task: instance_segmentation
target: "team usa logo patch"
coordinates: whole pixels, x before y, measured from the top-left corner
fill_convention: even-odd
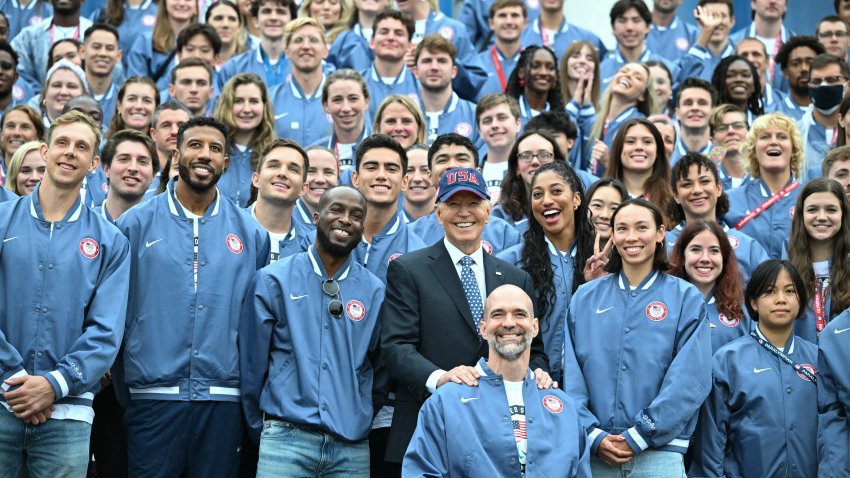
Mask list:
[[[791,208],[789,210],[789,216],[793,219],[794,214],[795,210],[795,206],[791,206]]]
[[[446,39],[451,41],[455,35],[455,31],[454,28],[446,26],[447,27],[444,27],[440,28],[439,32],[441,36],[442,36]]]
[[[44,18],[38,15],[35,15],[31,17],[29,21],[29,25],[34,25],[41,22],[43,19]]]
[[[156,17],[153,15],[147,15],[143,16],[142,21],[143,25],[147,27],[152,27],[154,26],[156,21]]]
[[[490,255],[494,254],[493,253],[493,246],[489,242],[482,240],[481,242],[482,246],[486,252]]]
[[[346,305],[346,313],[351,321],[358,322],[364,319],[366,314],[365,307],[361,301],[355,300],[350,300]]]
[[[739,318],[735,317],[729,318],[721,312],[718,317],[719,322],[724,325],[728,327],[735,327],[739,325]]]
[[[684,37],[678,37],[675,42],[676,46],[679,50],[684,51],[688,49],[690,45],[688,39]]]
[[[552,413],[557,414],[562,412],[564,408],[563,403],[559,398],[553,395],[548,395],[543,398],[542,403],[545,409]]]
[[[80,242],[79,247],[80,251],[83,256],[89,259],[95,259],[99,254],[99,245],[94,239],[90,238],[85,238]]]
[[[388,264],[390,263],[394,260],[402,256],[402,253],[394,253],[389,257],[387,262]]]
[[[16,85],[14,85],[12,91],[13,98],[17,100],[21,100],[24,96],[24,92],[22,88]]]
[[[470,124],[465,122],[460,122],[462,123],[457,124],[455,128],[455,133],[456,133],[462,136],[468,137],[472,132],[472,128]]]
[[[103,183],[101,188],[104,194],[108,194],[108,185],[107,183]]]
[[[738,238],[731,236],[727,236],[728,240],[732,249],[736,249],[740,246],[740,242]]]
[[[243,250],[243,244],[241,240],[237,235],[233,234],[228,234],[226,237],[226,244],[228,248],[232,253],[236,254],[240,254]]]
[[[653,301],[647,305],[646,310],[646,314],[647,318],[653,321],[661,321],[665,319],[667,315],[668,311],[667,306],[663,302],[657,301]]]
[[[816,368],[810,364],[804,363],[806,364],[799,364],[794,367],[797,369],[797,374],[803,379],[807,381],[811,380],[798,370],[801,368],[804,369],[811,373],[812,375],[816,376],[817,374]]]

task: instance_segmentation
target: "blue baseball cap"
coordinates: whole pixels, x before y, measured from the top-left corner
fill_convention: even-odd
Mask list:
[[[469,191],[486,200],[490,200],[490,196],[486,184],[482,175],[478,170],[471,168],[456,168],[448,171],[442,176],[439,182],[438,202],[443,202],[456,193],[462,191]]]

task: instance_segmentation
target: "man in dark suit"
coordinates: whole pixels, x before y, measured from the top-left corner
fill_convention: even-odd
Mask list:
[[[489,195],[482,175],[475,169],[451,169],[439,181],[437,217],[445,231],[445,238],[431,246],[402,256],[390,264],[387,276],[387,291],[381,312],[383,365],[397,384],[395,409],[386,457],[387,462],[400,463],[416,426],[418,412],[427,397],[440,386],[450,381],[476,386],[478,374],[473,367],[480,357],[487,357],[488,345],[478,333],[485,296],[501,285],[512,284],[524,289],[529,296],[534,297],[532,281],[527,273],[484,252],[481,243],[482,232],[490,214]],[[532,344],[531,367],[535,372],[539,388],[547,388],[553,384],[546,371],[547,362],[542,343],[538,336]]]

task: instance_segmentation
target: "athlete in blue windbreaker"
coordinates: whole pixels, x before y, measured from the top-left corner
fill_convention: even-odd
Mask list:
[[[129,468],[131,476],[235,476],[239,463],[239,447],[242,437],[242,416],[240,400],[239,354],[236,341],[243,299],[249,291],[255,271],[269,262],[269,235],[246,213],[221,195],[215,186],[226,164],[226,126],[211,117],[194,117],[181,126],[172,159],[179,164],[179,177],[169,181],[165,192],[123,214],[118,225],[130,240],[133,272],[123,356],[117,364],[119,393],[131,396],[124,417],[127,432]],[[175,441],[188,430],[193,430],[191,436]],[[194,454],[204,449],[202,460]],[[150,460],[151,455],[160,455],[160,460]]]
[[[467,138],[453,133],[449,133],[438,137],[432,144],[428,153],[428,163],[432,178],[432,184],[437,185],[443,174],[450,169],[457,168],[474,168],[478,161],[477,149]],[[515,228],[505,221],[491,216],[484,228],[482,239],[482,245],[489,254],[498,253],[520,242],[521,238]],[[408,225],[413,232],[423,240],[426,245],[432,245],[444,237],[445,233],[434,212],[425,216]]]
[[[783,242],[776,239],[789,236],[795,201],[800,191],[798,178],[803,164],[803,142],[794,121],[781,113],[770,113],[757,118],[747,135],[747,141],[743,148],[744,153],[743,162],[752,180],[728,192],[729,210],[725,216],[726,223],[757,240],[765,249],[771,258],[780,258]]]
[[[734,42],[730,41],[729,36],[731,30],[735,23],[735,18],[733,10],[733,3],[722,0],[711,0],[705,2],[694,11],[694,17],[697,22],[699,29],[692,46],[684,54],[672,60],[677,62],[678,73],[673,73],[676,85],[688,78],[695,77],[707,81],[711,81],[713,73],[721,60],[735,54]]]
[[[490,7],[489,17],[485,18],[493,39],[493,44],[479,49],[479,58],[489,76],[475,97],[476,104],[484,95],[504,93],[507,81],[516,66],[522,47],[521,40],[523,32],[527,26],[528,9],[525,0],[496,0]],[[464,9],[475,2],[468,1],[464,3]]]
[[[793,266],[787,261],[769,260],[756,269],[746,289],[745,302],[750,315],[758,324],[751,333],[728,344],[714,354],[712,369],[714,385],[700,412],[692,463],[688,477],[729,477],[752,478],[775,477],[818,477],[817,440],[818,426],[816,373],[817,346],[793,335],[794,321],[802,316],[802,306],[806,301],[805,286]]]
[[[130,269],[127,241],[116,228],[81,203],[79,192],[85,173],[98,165],[97,149],[100,133],[97,125],[88,117],[76,111],[62,115],[54,121],[40,150],[47,164],[46,174],[30,195],[0,204],[0,308],[0,376],[3,394],[0,404],[0,457],[5,475],[85,476],[89,458],[89,439],[93,418],[92,401],[118,352],[124,327]]]
[[[307,251],[283,259],[258,272],[246,298],[239,334],[243,408],[254,439],[261,443],[257,477],[315,475],[321,469],[336,470],[356,476],[366,476],[369,472],[369,447],[367,439],[373,416],[373,376],[380,334],[379,312],[385,285],[350,256],[351,252],[360,240],[367,210],[366,201],[356,189],[342,186],[328,191],[322,198],[317,216],[317,239]],[[327,455],[327,446],[332,446],[335,452]]]
[[[575,41],[585,41],[593,45],[601,59],[605,56],[607,49],[595,33],[567,22],[564,12],[564,0],[555,0],[557,1],[541,2],[539,17],[530,19],[527,27],[522,34],[521,43],[524,48],[534,45],[547,47],[555,52],[557,58],[562,58],[568,47]]]
[[[512,285],[503,285],[494,290],[487,299],[480,327],[481,336],[487,341],[489,349],[488,359],[480,358],[475,367],[478,376],[475,386],[449,382],[428,399],[419,412],[416,430],[404,455],[402,476],[504,477],[545,476],[572,477],[590,477],[589,458],[589,444],[575,404],[565,393],[557,389],[538,389],[529,366],[531,341],[539,332],[538,320],[534,316],[531,298],[521,289]]]
[[[156,147],[150,137],[138,131],[126,129],[115,133],[101,150],[101,160],[106,183],[109,187],[107,195],[102,205],[94,208],[103,218],[114,224],[123,213],[142,202],[146,193],[150,187],[156,173],[160,168]]]
[[[817,361],[818,437],[819,477],[838,478],[850,475],[850,454],[846,451],[850,440],[850,388],[850,375],[845,372],[850,359],[850,326],[850,308],[830,322],[823,331],[818,344],[819,348]]]
[[[741,146],[745,143],[749,125],[747,121],[747,114],[736,106],[729,104],[723,104],[713,109],[709,121],[712,148],[709,157],[713,159],[718,170],[719,179],[725,191],[738,187],[750,180],[742,164],[742,157]]]
[[[465,0],[458,18],[461,23],[466,26],[470,39],[476,51],[483,51],[493,45],[495,40],[495,29],[490,23],[490,19],[494,18],[493,5],[497,2],[493,0]],[[540,13],[540,8],[539,1],[532,0],[528,2],[521,0],[525,5],[527,10],[527,19],[534,19],[538,17]]]
[[[703,298],[695,287],[664,272],[668,267],[664,245],[664,228],[660,211],[652,204],[642,199],[630,199],[622,203],[612,216],[614,250],[604,270],[610,274],[580,286],[573,296],[569,310],[564,389],[577,402],[592,448],[591,468],[595,477],[621,476],[624,469],[643,468],[647,476],[669,476],[684,474],[683,457],[694,429],[698,410],[711,388],[710,367],[711,345]],[[598,265],[611,247],[610,243],[595,259],[589,274],[598,275]]]
[[[361,71],[361,75],[365,80],[370,93],[370,118],[376,119],[378,108],[385,98],[393,94],[400,94],[409,96],[415,99],[419,98],[419,84],[416,77],[406,64],[404,60],[410,48],[410,40],[414,32],[414,22],[409,16],[397,11],[388,10],[378,14],[374,24],[374,33],[369,45],[374,55],[374,61],[368,68]]]
[[[109,2],[94,13],[92,19],[93,23],[107,23],[116,27],[120,37],[120,50],[129,53],[136,39],[147,32],[151,32],[155,26],[159,3],[152,0],[126,0],[122,2]]]
[[[355,0],[353,3],[356,8],[352,11],[345,29],[338,33],[331,46],[328,61],[338,68],[349,68],[359,72],[367,69],[374,59],[369,43],[374,32],[373,27],[377,14],[388,9],[390,3],[389,0]]]
[[[294,216],[295,205],[307,179],[309,162],[307,154],[297,142],[287,139],[277,139],[261,152],[256,169],[252,176],[251,196],[249,203],[248,211],[268,233],[270,240],[270,263],[305,250],[313,241],[313,228],[299,223]]]
[[[700,30],[693,24],[685,21],[677,15],[678,2],[653,2],[652,18],[653,20],[646,41],[647,47],[672,63],[676,61],[695,43]]]
[[[305,148],[309,159],[305,187],[295,205],[293,213],[294,220],[299,224],[311,229],[315,229],[315,224],[313,220],[313,214],[317,211],[319,200],[325,191],[339,184],[339,164],[333,152],[323,146],[314,145]]]
[[[51,2],[47,0],[40,0],[30,1],[23,5],[19,0],[3,0],[0,4],[0,8],[8,21],[8,31],[7,36],[8,40],[14,39],[21,30],[28,26],[36,24],[53,14],[53,6]]]

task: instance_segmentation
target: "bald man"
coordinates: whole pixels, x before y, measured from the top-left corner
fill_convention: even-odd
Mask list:
[[[521,476],[537,476],[590,477],[588,444],[575,405],[562,391],[555,389],[538,389],[529,364],[532,339],[539,333],[539,321],[533,314],[532,301],[523,289],[513,285],[504,285],[493,290],[486,301],[480,328],[481,336],[488,341],[489,359],[479,359],[474,371],[479,375],[477,386],[451,382],[440,388],[426,401],[419,414],[416,430],[404,458],[402,476]]]

